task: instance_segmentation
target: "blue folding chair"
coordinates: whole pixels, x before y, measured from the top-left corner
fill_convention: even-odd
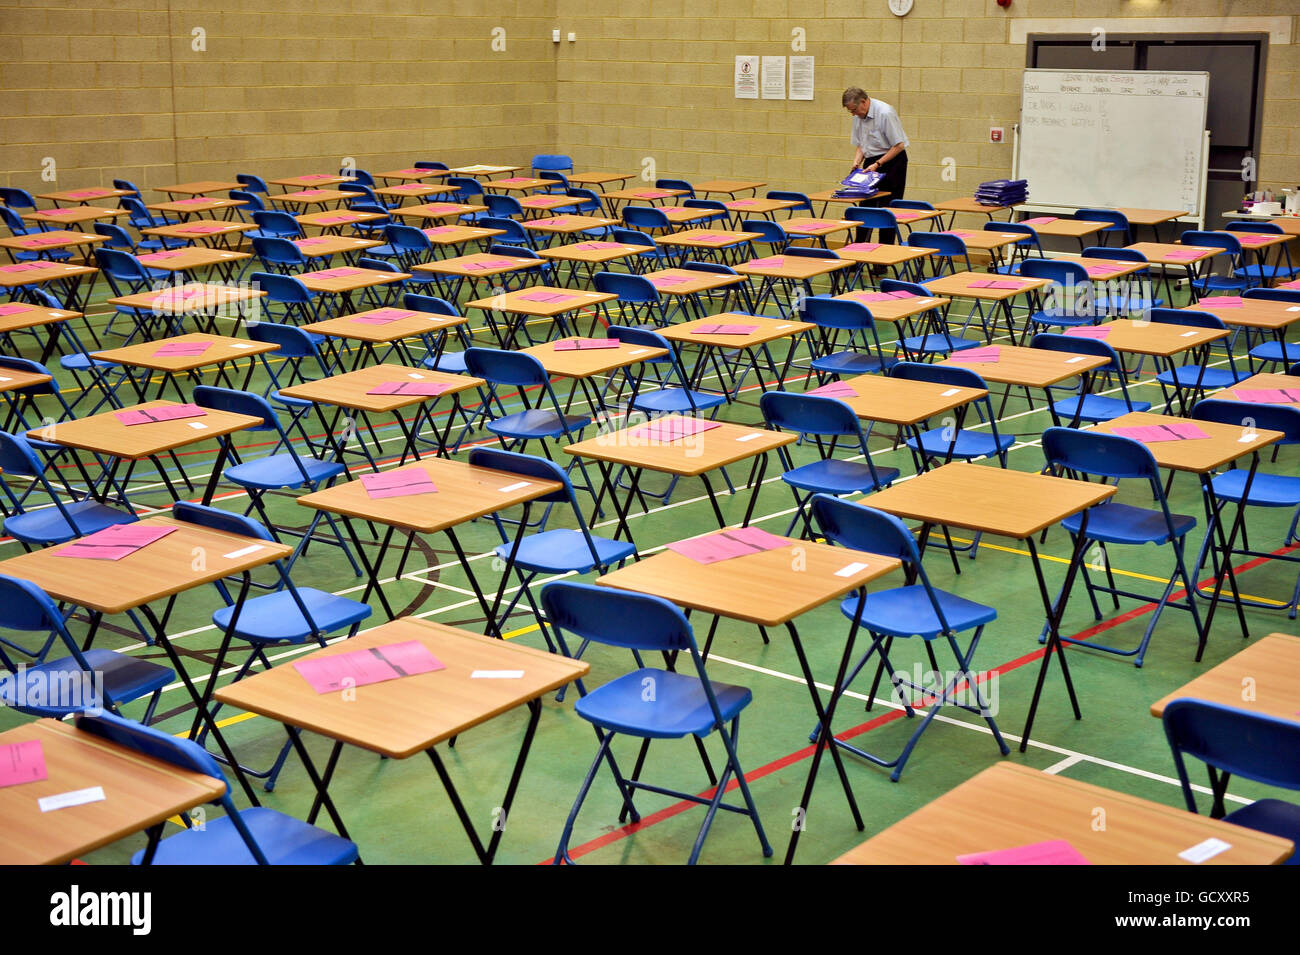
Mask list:
[[[937,306],[921,314],[914,323],[910,318],[905,326],[906,331],[913,332],[919,330],[921,334],[909,334],[899,338],[897,345],[909,360],[923,360],[935,356],[947,356],[953,352],[982,346],[991,335],[991,330],[985,325],[985,337],[979,339],[967,338],[952,332],[941,308]],[[903,292],[931,299],[934,295],[922,284],[901,280],[885,278],[880,281],[879,289],[882,293]],[[961,330],[963,333],[971,320],[969,315]],[[980,318],[982,324],[984,319],[981,311]]]
[[[1193,283],[1195,294],[1203,296],[1216,292],[1241,293],[1256,283],[1241,274],[1244,263],[1243,251],[1238,239],[1229,233],[1206,231],[1189,230],[1182,233],[1178,242],[1184,245],[1214,248],[1220,250],[1199,263],[1200,273]],[[1223,255],[1227,257],[1226,275],[1220,275],[1215,273],[1216,263]]]
[[[248,280],[267,294],[262,301],[267,313],[285,323],[310,324],[321,320],[317,294],[310,290],[297,276],[268,272],[253,272]],[[277,315],[270,306],[283,310]]]
[[[1134,245],[1134,237],[1132,228],[1126,216],[1117,210],[1094,208],[1077,209],[1073,216],[1076,220],[1105,223],[1106,225],[1098,234],[1101,238],[1101,245],[1105,245],[1109,236],[1117,235],[1120,246]]]
[[[1284,242],[1275,247],[1278,251],[1276,264],[1269,265],[1263,259],[1265,252],[1260,250],[1261,261],[1254,263],[1243,263],[1242,267],[1234,272],[1235,277],[1247,279],[1254,286],[1267,286],[1276,281],[1286,282],[1295,278],[1300,269],[1293,265],[1289,252],[1289,242]],[[1229,232],[1237,232],[1278,235],[1286,235],[1285,231],[1276,222],[1246,221],[1231,221],[1223,228]]]
[[[483,198],[483,202],[488,208],[489,217],[497,218],[510,218],[519,220],[524,217],[525,211],[519,200],[511,196],[502,194],[488,193]],[[478,224],[482,227],[482,219]]]
[[[846,691],[872,656],[878,654],[878,664],[866,707],[871,708],[883,673],[887,673],[908,718],[915,718],[914,707],[924,701],[929,708],[897,757],[886,760],[830,735],[832,743],[891,771],[891,780],[897,782],[918,740],[942,707],[951,705],[981,716],[989,727],[1002,756],[1010,752],[980,691],[979,679],[970,666],[986,625],[996,619],[997,610],[933,587],[928,577],[911,531],[899,518],[863,505],[820,494],[811,499],[811,514],[818,531],[828,542],[856,550],[897,558],[902,561],[907,585],[877,592],[852,592],[841,601],[841,613],[870,634],[873,643],[836,688],[831,703]],[[924,641],[933,679],[916,683],[895,669],[889,657],[895,638],[906,639],[917,635]],[[932,644],[941,636],[948,643],[957,666],[943,677]],[[957,640],[957,633],[974,630],[964,651]],[[920,700],[909,700],[904,688],[921,694]],[[963,691],[974,702],[961,702]],[[810,735],[816,741],[820,727]],[[942,688],[935,694],[936,682]]]
[[[551,181],[554,185],[541,190],[541,194],[562,195],[567,194],[570,184],[567,176],[562,172],[555,170],[534,170],[534,177]]]
[[[817,373],[819,381],[863,374],[887,372],[899,360],[885,352],[880,340],[877,327],[867,306],[858,302],[821,296],[810,296],[804,300],[803,319],[817,326],[817,331],[810,335],[812,341],[810,369]]]
[[[1145,267],[1121,279],[1097,279],[1096,309],[1103,315],[1123,316],[1145,312],[1152,308],[1162,306],[1165,301],[1153,295],[1153,286],[1149,269]],[[1115,247],[1093,246],[1083,249],[1081,257],[1085,259],[1147,264],[1147,257],[1139,250]]]
[[[1119,383],[1122,398],[1092,393],[1084,394],[1085,376],[1081,373],[1077,396],[1058,400],[1054,399],[1051,386],[1045,387],[1054,424],[1059,424],[1062,419],[1070,421],[1072,425],[1082,421],[1093,423],[1109,421],[1134,411],[1145,412],[1151,409],[1151,402],[1133,400],[1128,392],[1127,378],[1116,351],[1103,340],[1039,332],[1030,342],[1030,347],[1075,354],[1099,356],[1108,359],[1108,363],[1091,371],[1093,377],[1114,375]]]
[[[639,206],[629,204],[622,209],[622,219],[627,228],[651,235],[667,235],[678,229],[661,209],[651,206]]]
[[[243,185],[245,191],[263,194],[269,194],[269,189],[267,183],[263,178],[256,175],[239,173],[235,177],[236,181]]]
[[[664,301],[655,285],[649,280],[639,275],[603,271],[593,274],[593,284],[596,292],[617,295],[616,301],[607,301],[599,303],[599,312],[607,325],[641,325],[659,327],[668,326],[671,318]],[[611,308],[617,309],[617,316],[611,315]]]
[[[1300,344],[1293,343],[1287,348],[1284,337],[1287,329],[1283,327],[1277,330],[1275,339],[1254,345],[1249,349],[1248,358],[1253,372],[1257,362],[1264,365],[1279,364],[1286,367],[1300,359]],[[1282,302],[1292,305],[1300,306],[1300,291],[1292,289],[1252,288],[1242,294],[1244,299]]]
[[[871,240],[872,232],[878,230],[880,234],[879,242],[886,244],[895,244],[899,233],[899,223],[894,212],[886,207],[862,206],[848,206],[843,209],[843,219],[859,223],[855,235],[855,241],[867,242]]]
[[[1187,771],[1185,755],[1206,763],[1213,800],[1210,817],[1300,843],[1300,805],[1272,798],[1259,799],[1228,814],[1223,801],[1232,775],[1267,785],[1300,791],[1300,768],[1293,756],[1300,748],[1300,727],[1294,721],[1192,698],[1171,700],[1163,712],[1162,721],[1189,812],[1197,813],[1196,797]],[[1300,854],[1293,854],[1285,864],[1300,865]]]
[[[1175,397],[1180,398],[1183,412],[1208,391],[1229,388],[1250,376],[1250,372],[1236,369],[1233,352],[1230,347],[1226,352],[1227,368],[1205,361],[1174,365],[1171,359],[1168,367],[1158,372],[1156,379],[1166,397],[1165,413],[1168,413]],[[1159,307],[1150,309],[1147,315],[1151,322],[1195,328],[1206,328],[1227,331],[1227,326],[1217,317],[1211,313],[1188,308],[1179,309]]]
[[[1011,260],[990,270],[996,273],[1001,274],[1018,274],[1022,263],[1034,259],[1046,258],[1037,233],[1033,226],[1022,223],[994,221],[984,223],[984,231],[1005,233],[1003,234],[1015,233],[1026,236],[1010,247]]]
[[[646,247],[646,251],[638,253],[625,260],[634,273],[639,274],[658,268],[671,266],[675,260],[675,254],[660,247],[653,237],[646,233],[632,229],[625,229],[614,227],[609,230],[610,240],[626,244]]]
[[[809,439],[818,452],[818,459],[796,467],[787,447],[777,449],[784,471],[780,478],[792,489],[797,511],[784,533],[788,537],[799,522],[803,524],[802,537],[813,540],[815,536],[808,511],[809,502],[817,493],[838,496],[866,493],[890,486],[900,473],[895,467],[875,466],[857,415],[847,404],[833,397],[770,390],[760,396],[760,410],[769,429],[797,434],[801,439]],[[835,458],[835,454],[841,445],[859,460]]]
[[[311,270],[314,266],[304,253],[293,241],[283,238],[254,236],[251,241],[253,251],[265,271],[289,275],[294,275]]]
[[[1062,329],[1097,324],[1102,316],[1096,306],[1092,281],[1084,267],[1076,262],[1053,259],[1025,259],[1020,263],[1019,274],[1028,278],[1049,280],[1052,284],[1046,289],[1046,302],[1041,301],[1039,291],[1031,292],[1033,302],[1025,331],[1058,327]]]
[[[1116,610],[1121,596],[1152,603],[1151,596],[1122,590],[1117,586],[1107,551],[1107,544],[1172,546],[1176,563],[1162,595],[1158,599],[1138,648],[1126,650],[1063,636],[1060,640],[1135,659],[1135,665],[1141,667],[1153,632],[1166,605],[1190,611],[1198,640],[1198,660],[1207,637],[1195,601],[1188,595],[1180,602],[1170,601],[1175,589],[1181,588],[1189,595],[1194,592],[1194,583],[1188,571],[1185,556],[1185,536],[1197,525],[1194,517],[1171,513],[1158,467],[1149,449],[1138,441],[1119,435],[1052,426],[1043,433],[1042,446],[1046,460],[1046,470],[1055,475],[1094,477],[1117,483],[1130,479],[1146,486],[1157,505],[1153,510],[1110,499],[1087,510],[1085,549],[1089,542],[1098,547],[1107,585],[1093,582],[1087,562],[1080,567],[1096,620],[1103,618],[1096,596],[1098,592],[1110,594]],[[1075,542],[1084,516],[1076,514],[1061,522]],[[1046,625],[1039,642],[1047,641]]]
[[[812,202],[807,194],[795,191],[771,190],[765,193],[765,198],[773,200],[797,202],[797,204],[787,209],[788,216],[792,216],[797,213],[805,212],[810,216],[814,215]]]
[[[163,823],[151,829],[148,847],[132,855],[132,865],[346,865],[358,860],[358,848],[349,840],[272,809],[258,806],[243,810],[236,809],[227,784],[219,798],[213,800],[226,814],[159,841]],[[107,714],[95,716],[84,714],[76,716],[77,729],[154,759],[226,782],[218,763],[196,743]]]
[[[956,422],[945,423],[944,427],[925,430],[907,440],[907,445],[912,452],[919,472],[924,469],[924,460],[938,460],[944,463],[953,458],[966,461],[996,457],[1001,467],[1008,467],[1007,453],[1014,443],[1014,436],[999,432],[988,393],[972,402],[982,425],[987,423],[988,431],[959,427]],[[988,391],[988,385],[982,377],[972,369],[956,366],[909,362],[900,362],[890,369],[890,377]]]
[[[600,745],[563,828],[554,863],[573,863],[568,847],[576,820],[602,762],[607,762],[620,794],[623,811],[636,823],[641,818],[632,800],[639,789],[708,806],[687,863],[695,864],[719,808],[750,817],[765,858],[773,855],[736,752],[739,716],[753,697],[747,687],[713,682],[706,671],[690,625],[682,611],[661,598],[578,583],[552,582],[542,591],[542,607],[557,633],[567,632],[583,640],[639,651],[689,656],[695,667],[695,676],[644,666],[583,695],[574,707],[577,715],[595,727]],[[610,746],[619,734],[643,740],[694,738],[703,758],[703,739],[716,731],[726,752],[726,764],[709,797],[645,783],[622,773]],[[722,802],[733,778],[744,799],[743,807]]]
[[[303,238],[305,234],[301,226],[292,214],[276,210],[262,210],[251,213],[252,220],[258,225],[258,229],[243,233],[245,237],[254,239],[261,237],[288,239],[294,239]]]
[[[564,154],[537,154],[532,157],[531,167],[534,178],[545,178],[540,173],[547,172],[562,173],[574,171],[574,162],[571,156]]]
[[[285,432],[298,432],[313,455],[317,452],[317,444],[308,433],[303,422],[316,406],[311,400],[283,395],[280,391],[293,385],[328,377],[339,372],[341,368],[339,356],[331,351],[322,351],[322,345],[330,341],[324,336],[308,332],[294,325],[265,321],[248,323],[247,328],[250,340],[277,345],[275,352],[262,352],[257,357],[268,378],[263,394],[276,407],[290,414],[290,422]],[[271,453],[280,451],[278,443]]]
[[[655,183],[655,188],[663,190],[681,190],[687,193],[689,198],[696,198],[695,191],[691,183],[682,179],[658,178]]]
[[[140,198],[142,194],[138,186],[131,181],[119,178],[112,180],[112,185],[114,189],[125,190],[136,198]]]
[[[35,199],[29,191],[16,187],[0,186],[0,202],[12,209],[19,209],[26,208],[35,211],[37,207]]]

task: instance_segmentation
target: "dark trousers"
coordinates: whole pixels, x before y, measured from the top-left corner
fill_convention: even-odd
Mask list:
[[[905,150],[886,163],[882,164],[878,169],[885,175],[879,187],[881,192],[890,193],[886,197],[864,200],[857,205],[872,207],[885,205],[892,200],[904,198],[908,166],[907,154]],[[881,229],[879,242],[886,244],[893,244],[897,242],[896,229]],[[858,228],[855,241],[871,241],[871,230]],[[863,169],[879,161],[880,156],[863,158]]]

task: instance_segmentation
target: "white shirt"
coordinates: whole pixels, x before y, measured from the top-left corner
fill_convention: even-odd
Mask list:
[[[852,117],[851,143],[862,150],[864,157],[873,157],[882,155],[895,145],[901,143],[905,149],[908,142],[896,112],[891,106],[875,98],[871,98],[867,117],[864,119],[857,116]]]

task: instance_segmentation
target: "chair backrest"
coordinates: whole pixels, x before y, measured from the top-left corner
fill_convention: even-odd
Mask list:
[[[561,484],[563,488],[534,499],[543,502],[570,502],[577,509],[572,486],[563,468],[547,459],[521,453],[481,446],[470,448],[468,463],[472,466],[494,469],[542,481],[553,481]],[[578,517],[581,522],[580,512]]]
[[[1160,501],[1164,501],[1158,468],[1149,449],[1139,441],[1121,435],[1061,427],[1051,427],[1044,431],[1042,438],[1042,448],[1049,467],[1058,472],[1067,470],[1089,475],[1117,480],[1139,478],[1154,482]]]
[[[569,197],[583,200],[575,209],[575,213],[599,217],[602,213],[601,199],[596,192],[588,188],[582,188],[570,187],[566,185],[563,193]],[[541,177],[558,176],[558,173],[543,173]]]
[[[194,403],[201,407],[227,412],[262,418],[262,424],[253,426],[247,430],[278,430],[278,417],[266,398],[255,393],[208,385],[198,385],[193,388],[192,396]]]
[[[338,191],[351,193],[363,197],[366,201],[382,206],[382,202],[374,191],[371,185],[358,181],[356,182],[346,182],[338,184]],[[354,202],[357,200],[348,200]]]
[[[518,258],[536,259],[541,267],[546,264],[535,250],[525,245],[512,244],[501,241],[494,241],[487,249],[488,254],[506,256]],[[528,266],[516,271],[530,272],[536,270],[536,266]]]
[[[124,196],[119,198],[119,205],[128,211],[130,223],[138,228],[151,228],[156,227],[160,224],[151,212],[145,206],[141,199],[131,196]]]
[[[972,369],[954,365],[943,365],[915,362],[899,362],[889,370],[890,377],[954,386],[987,390],[987,384],[983,378]],[[987,396],[983,401],[988,402]],[[994,430],[997,424],[993,423]]]
[[[243,201],[246,205],[237,208],[241,215],[250,215],[254,212],[267,210],[265,202],[258,193],[247,190],[229,190],[229,199]]]
[[[1148,258],[1139,250],[1116,247],[1095,246],[1085,248],[1081,254],[1083,258],[1107,259],[1148,264]]]
[[[771,245],[779,250],[784,250],[792,239],[779,223],[765,219],[743,219],[741,225],[741,231],[759,233],[759,238],[749,240],[753,242]]]
[[[524,216],[524,210],[518,199],[508,195],[494,194],[486,194],[483,200],[492,216],[505,218],[520,217]]]
[[[934,211],[934,207],[930,202],[922,200],[894,199],[887,204],[893,208]]]
[[[138,186],[131,181],[119,178],[112,180],[113,189],[125,190],[131,193],[138,199],[142,194]]]
[[[731,267],[723,263],[703,261],[699,260],[691,260],[684,263],[681,268],[692,271],[707,272],[715,274],[728,275],[737,275],[738,273]]]
[[[563,172],[556,170],[546,170],[534,169],[534,177],[551,181],[556,183],[560,190],[566,191],[571,187],[568,178]],[[555,192],[557,187],[550,187],[550,191]]]
[[[842,215],[844,219],[858,222],[863,228],[872,229],[898,229],[898,222],[894,213],[887,208],[881,207],[866,207],[850,206],[843,210]]]
[[[246,328],[250,338],[254,341],[278,345],[277,357],[286,358],[297,358],[318,357],[320,353],[318,347],[310,334],[297,326],[289,324],[264,321],[246,323]]]
[[[0,432],[0,474],[8,476],[18,476],[40,478],[45,470],[25,435]]]
[[[532,157],[531,168],[536,178],[543,178],[535,175],[543,171],[560,172],[572,172],[574,168],[574,163],[571,156],[564,154],[537,154]]]
[[[1037,279],[1045,279],[1060,287],[1067,300],[1071,304],[1070,313],[1077,313],[1086,310],[1088,314],[1092,314],[1093,288],[1092,280],[1083,266],[1076,262],[1054,259],[1039,258],[1024,260],[1020,266],[1020,275]]]
[[[0,574],[0,628],[28,632],[48,631],[61,628],[63,623],[63,617],[57,605],[37,584],[24,579]]]
[[[258,210],[251,213],[251,217],[261,231],[285,238],[298,238],[304,235],[302,227],[297,221],[292,214],[276,210]]]
[[[403,308],[434,314],[459,317],[460,313],[452,303],[439,297],[408,292],[403,296]]]
[[[340,169],[339,176],[351,176],[355,183],[372,187],[375,186],[375,181],[372,175],[368,171],[361,169],[350,169],[345,167]],[[346,185],[346,182],[339,185]]]
[[[301,249],[290,240],[285,238],[254,236],[251,241],[254,252],[266,267],[281,266],[302,268],[308,266],[308,259]]]
[[[1163,307],[1153,307],[1143,314],[1152,323],[1170,324],[1191,327],[1226,329],[1226,325],[1216,316],[1211,313],[1199,310]]]
[[[33,659],[36,665],[43,663],[56,642],[61,642],[66,653],[77,665],[81,672],[80,681],[72,682],[66,673],[60,673],[57,680],[47,684],[38,695],[29,695],[25,701],[17,691],[23,680],[33,675],[20,676],[18,685],[0,683],[0,694],[18,711],[38,716],[59,717],[82,710],[98,711],[115,705],[83,654],[82,649],[66,628],[64,616],[51,597],[32,581],[0,574],[0,630],[47,634],[41,647],[33,649],[0,635],[0,672],[7,670],[17,675],[24,674],[24,667],[32,665],[26,660],[16,662],[3,648],[9,647]]]
[[[1182,698],[1170,702],[1164,709],[1162,720],[1189,811],[1197,812],[1195,797],[1183,757],[1189,755],[1220,771],[1256,782],[1292,790],[1300,789],[1300,761],[1293,757],[1300,749],[1300,723],[1200,699]]]
[[[502,230],[504,234],[495,238],[505,242],[526,245],[530,244],[531,238],[528,233],[516,219],[493,216],[484,216],[476,222],[476,227]]]
[[[1291,304],[1300,304],[1300,290],[1290,289],[1257,287],[1248,289],[1242,294],[1242,298],[1285,302]]]
[[[648,206],[638,206],[629,204],[622,209],[622,219],[628,227],[639,230],[671,230],[675,227],[660,208]]]
[[[0,186],[0,202],[12,208],[29,208],[33,210],[37,208],[34,197],[26,190],[16,187]]]
[[[1285,234],[1285,231],[1277,223],[1265,221],[1250,221],[1234,220],[1226,224],[1224,231],[1266,234]]]
[[[838,437],[861,438],[861,428],[857,416],[847,404],[835,397],[774,390],[761,393],[760,408],[766,423],[773,428],[798,434]]]
[[[919,566],[921,562],[914,536],[900,518],[863,504],[819,493],[811,499],[811,519],[828,540],[847,548],[899,559],[906,564]]]
[[[1037,231],[1033,226],[1022,223],[1012,222],[989,221],[984,224],[983,231],[998,232],[1006,234],[1014,233],[1024,235],[1023,239],[1017,240],[1016,246],[1031,247],[1037,251],[1040,257],[1044,256]]]
[[[964,259],[968,257],[967,247],[960,237],[946,233],[940,233],[912,231],[907,238],[907,245],[932,249],[935,256],[940,257],[960,257]]]
[[[629,273],[599,272],[594,275],[594,284],[596,292],[617,295],[620,301],[628,303],[660,303],[660,295],[654,284],[644,277]]]
[[[403,271],[399,265],[389,260],[362,256],[356,260],[357,267],[371,270],[395,273],[400,273]]]
[[[792,245],[787,247],[783,250],[785,254],[790,256],[837,260],[841,257],[833,250],[814,246],[796,246]]]
[[[1118,356],[1114,349],[1104,340],[1050,333],[1039,333],[1031,340],[1030,347],[1074,354],[1094,355],[1108,358],[1110,363],[1094,371],[1117,371],[1121,368]],[[1121,377],[1121,382],[1127,398],[1126,386]]]
[[[239,173],[235,177],[236,181],[244,185],[245,191],[257,193],[268,194],[269,190],[268,186],[264,179],[256,175]]]
[[[765,193],[765,198],[775,200],[795,202],[799,204],[790,208],[790,212],[805,211],[811,214],[813,210],[811,199],[804,193],[794,191],[770,190]]]
[[[854,331],[869,329],[874,330],[874,320],[866,304],[846,299],[837,299],[826,296],[818,295],[808,297],[803,300],[803,319],[826,328]]]
[[[389,210],[381,204],[359,198],[349,202],[349,210],[354,212],[375,214],[384,218],[351,224],[354,230],[367,232],[382,229],[392,221]]]
[[[267,293],[267,300],[273,303],[286,304],[300,304],[309,305],[313,297],[311,292],[300,279],[294,276],[268,272],[255,272],[250,274],[249,281],[256,284],[261,290]]]
[[[1300,443],[1300,408],[1262,403],[1233,401],[1213,398],[1200,401],[1192,408],[1192,418],[1226,424],[1249,430],[1265,430],[1281,432],[1286,436],[1277,443],[1287,445]]]
[[[553,626],[586,640],[611,646],[646,651],[695,651],[695,643],[690,623],[680,609],[665,599],[650,595],[601,587],[587,583],[556,581],[542,589],[541,600],[544,613]]]
[[[654,249],[658,249],[658,245],[654,238],[648,234],[637,230],[619,228],[615,227],[610,230],[611,240],[625,244],[644,246]]]
[[[394,223],[386,226],[384,232],[386,239],[396,250],[409,255],[424,255],[431,256],[433,251],[427,235],[419,227]]]
[[[532,355],[520,352],[478,347],[471,347],[464,352],[468,372],[471,376],[482,378],[493,384],[520,387],[545,386],[549,391],[549,378],[542,364]]]
[[[695,192],[692,184],[685,180],[681,179],[673,179],[661,178],[656,180],[655,187],[658,189],[684,190],[691,198],[695,198]]]
[[[150,276],[134,254],[118,249],[100,247],[95,250],[95,257],[97,264],[109,280],[111,286],[116,282],[126,283],[133,292],[151,282]]]
[[[450,168],[447,164],[437,161],[417,161],[413,163],[412,168],[434,169],[441,170],[446,170]]]
[[[1234,257],[1242,255],[1242,248],[1238,239],[1229,233],[1221,232],[1194,230],[1188,230],[1181,234],[1179,241],[1182,245],[1209,247],[1221,250],[1220,254],[1226,253]]]
[[[455,201],[466,202],[471,198],[483,196],[485,191],[480,183],[476,179],[466,176],[448,176],[443,179],[443,183],[456,188]]]
[[[934,297],[932,293],[922,284],[898,279],[882,278],[879,287],[882,292],[904,291],[922,297]]]
[[[108,241],[103,243],[101,247],[130,252],[134,252],[136,247],[135,243],[130,234],[122,227],[112,223],[97,222],[93,224],[95,233],[107,237]]]
[[[273,535],[259,522],[250,517],[210,506],[181,501],[173,504],[172,516],[180,521],[223,532],[266,541],[274,541]]]
[[[33,230],[28,227],[20,215],[7,205],[0,205],[0,219],[11,232],[15,236],[21,236],[26,235]]]

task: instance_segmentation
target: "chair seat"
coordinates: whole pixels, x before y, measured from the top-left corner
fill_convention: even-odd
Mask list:
[[[270,864],[285,865],[344,865],[353,862],[359,853],[355,844],[339,836],[295,818],[265,807],[240,810],[240,817]],[[189,829],[162,840],[159,844],[153,861],[154,865],[254,865],[256,861],[229,816],[222,816],[206,822],[203,829]],[[143,849],[132,856],[132,865],[142,864],[144,853]]]
[[[1223,821],[1290,840],[1300,845],[1300,805],[1272,798],[1264,798],[1224,816]],[[1291,855],[1284,865],[1300,865],[1300,853]]]
[[[370,616],[371,610],[366,604],[312,588],[298,587],[297,591],[318,629],[313,633],[291,593],[283,591],[262,595],[246,600],[238,620],[234,635],[241,640],[254,643],[301,643],[313,638],[316,633],[329,633],[358,623]],[[235,607],[227,606],[213,613],[212,622],[224,632],[229,625]]]
[[[1287,345],[1285,357],[1283,353],[1283,342],[1269,341],[1256,346],[1250,350],[1249,355],[1251,359],[1263,362],[1293,363],[1300,359],[1300,342],[1292,342]]]
[[[932,639],[944,633],[925,586],[917,584],[879,592],[868,592],[861,625],[871,632],[898,637],[920,636],[924,639]],[[955,633],[984,625],[996,619],[996,609],[935,588],[934,593],[950,630]],[[850,594],[842,600],[840,607],[842,613],[851,620],[856,615],[860,597],[856,594]]]
[[[1038,311],[1028,316],[1028,321],[1032,324],[1047,327],[1061,327],[1065,328],[1080,327],[1096,323],[1097,315],[1083,315],[1077,316],[1061,314],[1055,314],[1045,311]]]
[[[573,529],[554,529],[527,537],[520,544],[515,563],[526,570],[548,573],[561,573],[568,572],[585,573],[595,568],[591,552],[581,531]],[[635,553],[635,547],[632,543],[604,538],[593,535],[591,539],[601,566],[618,563]],[[514,545],[504,543],[495,549],[496,556],[507,559]]]
[[[1177,367],[1172,371],[1162,371],[1156,377],[1157,381],[1163,384],[1186,388],[1192,388],[1196,386],[1199,378],[1202,389],[1217,389],[1230,387],[1251,376],[1250,371],[1234,371],[1229,368],[1206,367],[1190,364]]]
[[[1253,264],[1234,270],[1234,277],[1248,279],[1256,282],[1280,279],[1287,280],[1294,278],[1300,269],[1294,266],[1278,265],[1263,265]]]
[[[705,736],[716,728],[706,694],[699,678],[652,668],[645,668],[629,673],[590,692],[576,703],[575,710],[578,715],[599,727],[644,738],[679,738],[689,735]],[[712,685],[722,719],[730,721],[752,700],[752,692],[746,687],[713,681]],[[653,694],[646,692],[653,686]]]
[[[1010,448],[1014,443],[1014,436],[1000,433],[995,441],[993,434],[963,429],[957,433],[952,455],[955,459],[968,460],[981,457],[991,457],[996,456]],[[919,445],[927,457],[946,457],[953,442],[951,436],[945,436],[946,429],[931,429],[921,433]],[[917,438],[909,438],[906,445],[914,451],[918,450]]]
[[[307,409],[313,407],[314,403],[311,400],[294,397],[285,396],[278,391],[273,391],[267,396],[271,400],[277,402],[289,408],[300,408]]]
[[[809,463],[782,474],[782,480],[793,487],[809,491],[826,493],[838,496],[877,489],[891,484],[900,475],[897,468],[879,466],[875,468],[879,483],[873,477],[869,466],[862,462],[830,458]]]
[[[897,364],[899,360],[892,358],[881,359],[869,354],[851,351],[843,351],[814,359],[811,363],[811,368],[815,371],[826,373],[844,375],[852,375],[883,372]]]
[[[1167,543],[1171,538],[1162,511],[1141,508],[1123,503],[1109,501],[1088,509],[1087,537],[1092,540],[1120,544]],[[1196,526],[1196,518],[1187,515],[1171,514],[1174,536],[1181,537]],[[1072,534],[1077,533],[1082,521],[1082,514],[1075,514],[1062,521],[1062,526]]]
[[[1078,416],[1081,421],[1098,422],[1109,421],[1132,412],[1143,412],[1151,410],[1151,403],[1143,401],[1132,401],[1131,406],[1122,399],[1090,394],[1082,397],[1083,404]],[[1053,408],[1061,419],[1073,420],[1080,401],[1078,396],[1054,402]]]
[[[936,333],[928,333],[923,335],[904,338],[900,342],[901,347],[906,351],[913,354],[946,354],[952,351],[957,351],[984,346],[983,341]]]
[[[726,395],[684,389],[677,386],[639,393],[631,404],[631,409],[650,414],[665,414],[674,413],[689,414],[697,410],[707,410],[727,403]]]
[[[79,709],[104,706],[104,699],[97,694],[101,686],[91,684],[91,678],[71,656],[28,666],[25,670],[26,688],[22,706],[18,705],[18,678],[0,681],[0,704],[13,707],[21,712],[41,717],[60,718]],[[171,669],[147,660],[105,649],[93,649],[83,652],[83,656],[97,680],[102,680],[102,690],[116,704],[127,703],[151,694],[172,682],[176,676]],[[56,687],[68,696],[62,700],[51,700],[45,695]]]
[[[336,477],[345,472],[345,465],[336,461],[324,460],[298,455],[296,461],[294,455],[285,453],[243,463],[225,469],[223,476],[234,483],[243,487],[267,489],[289,488],[318,483]]]
[[[570,432],[576,432],[590,424],[592,419],[588,416],[572,415],[561,415],[556,412],[539,409],[533,409],[503,416],[488,423],[488,430],[504,437],[515,439],[533,439],[563,436]]]
[[[463,374],[467,372],[467,363],[463,352],[443,352],[435,362],[432,358],[425,358],[421,363],[424,368],[452,374]]]
[[[42,508],[4,518],[3,527],[5,533],[24,543],[45,545],[61,543],[101,530],[112,525],[133,523],[138,519],[134,514],[91,500],[66,503],[65,508],[71,516],[76,526],[71,526],[57,507]]]
[[[98,369],[121,368],[117,363],[99,359],[93,359],[87,354],[78,354],[60,356],[60,366],[66,370],[73,371],[88,371],[93,368]]]
[[[1224,276],[1212,275],[1196,281],[1195,286],[1199,293],[1218,291],[1244,291],[1249,287],[1249,283],[1246,279],[1231,278]]]
[[[1300,505],[1300,476],[1257,472],[1251,484],[1247,505],[1267,507],[1290,507]],[[1241,503],[1248,471],[1241,469],[1233,469],[1213,477],[1212,484],[1214,494],[1220,499]]]

